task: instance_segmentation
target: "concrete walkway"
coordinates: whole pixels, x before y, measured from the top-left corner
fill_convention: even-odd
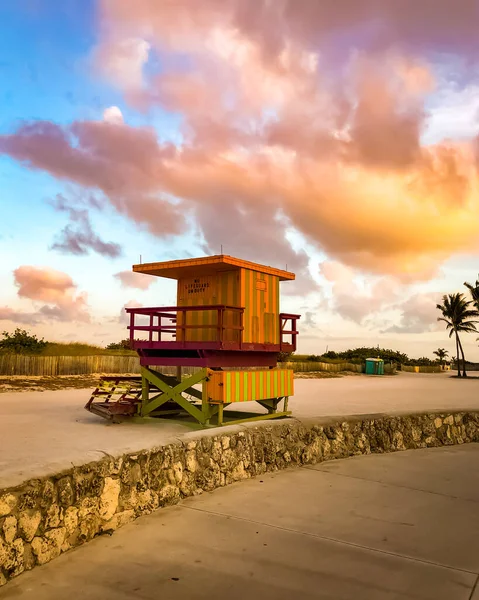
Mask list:
[[[83,407],[90,396],[91,390],[0,393],[0,488],[15,486],[30,478],[48,475],[76,465],[99,459],[106,454],[116,455],[176,442],[200,427],[191,423],[160,420],[156,423],[112,425],[100,418],[85,411]],[[479,409],[479,379],[462,380],[451,378],[449,373],[435,374],[414,374],[404,373],[394,377],[349,376],[335,379],[295,380],[295,396],[289,401],[294,418],[302,420],[327,416],[339,416],[384,413],[388,414],[449,409]],[[256,403],[246,403],[234,409],[263,411]]]
[[[80,597],[84,600],[145,600],[163,598],[170,600],[254,599],[269,600],[313,599],[346,600],[424,599],[445,600],[479,600],[479,443],[462,446],[358,457],[263,476],[187,500],[177,506],[160,510],[129,525],[109,536],[104,536],[16,579],[0,589],[0,599],[62,600]]]

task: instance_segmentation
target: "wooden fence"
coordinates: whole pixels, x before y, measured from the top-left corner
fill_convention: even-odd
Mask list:
[[[364,371],[364,367],[360,364],[354,364],[345,362],[343,363],[331,363],[307,361],[305,362],[292,362],[284,363],[285,368],[291,369],[295,372],[327,371],[328,372],[339,372],[343,371],[360,372]]]
[[[401,370],[405,372],[426,373],[439,373],[450,369],[443,369],[440,365],[434,366],[412,366],[402,365]]]
[[[63,375],[75,375],[99,373],[110,373],[114,374],[127,373],[139,373],[139,358],[135,356],[98,355],[94,356],[29,356],[4,354],[0,356],[0,375],[50,376]]]
[[[0,355],[0,375],[49,376],[63,375],[106,374],[139,373],[140,369],[139,358],[135,356],[107,355],[85,356],[29,356],[8,354]],[[296,372],[324,371],[335,372],[346,371],[359,372],[363,371],[362,365],[347,363],[300,362],[291,362],[280,365],[284,368],[289,368]],[[198,369],[194,367],[184,367],[182,371],[186,374],[192,374]],[[176,372],[174,367],[157,368],[162,372]]]

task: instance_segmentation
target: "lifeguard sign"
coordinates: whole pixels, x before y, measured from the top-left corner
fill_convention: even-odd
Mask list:
[[[142,394],[133,413],[140,416],[160,416],[175,403],[201,423],[208,424],[213,416],[218,415],[218,424],[223,424],[223,407],[233,402],[255,400],[268,409],[268,414],[253,418],[270,418],[287,414],[287,399],[293,392],[293,371],[276,369],[278,354],[282,352],[294,352],[296,348],[296,325],[299,315],[280,313],[279,292],[280,282],[296,279],[293,273],[223,255],[211,257],[134,265],[133,272],[177,280],[177,307],[127,308],[130,318],[129,326],[131,345],[139,353],[142,370]],[[155,366],[174,366],[178,368],[175,379],[152,370]],[[200,367],[201,371],[184,381],[181,376],[181,367]],[[188,394],[201,401],[201,406],[186,399],[183,394]],[[285,410],[277,412],[278,402],[284,398]],[[202,382],[202,393],[191,386]],[[233,366],[244,370],[226,371]],[[97,404],[90,402],[89,411]],[[269,370],[256,370],[265,366]],[[157,394],[152,400],[151,393]]]

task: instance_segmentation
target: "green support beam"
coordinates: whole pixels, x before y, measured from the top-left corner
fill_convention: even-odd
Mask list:
[[[225,424],[224,415],[224,409],[231,404],[225,403],[214,403],[209,400],[207,383],[209,370],[205,368],[188,377],[184,378],[165,375],[146,367],[141,367],[142,387],[141,402],[138,406],[138,418],[149,419],[154,416],[160,416],[173,413],[172,406],[177,405],[179,410],[183,410],[203,426],[210,426],[214,416],[217,427],[218,426],[290,416],[291,412],[287,410],[288,406],[288,397],[282,397],[257,400],[258,404],[267,409],[269,413],[260,415],[229,411],[227,417],[238,416],[235,420],[229,419]],[[152,386],[160,391],[150,399],[150,391]],[[201,401],[201,405],[187,399],[184,394]],[[282,411],[278,411],[278,405],[284,399],[284,407]],[[202,390],[197,390],[193,386],[202,383]]]
[[[192,386],[206,380],[208,373],[206,368],[179,382],[176,378],[173,378],[154,371],[146,367],[141,367],[142,382],[147,381],[153,384],[162,392],[153,399],[147,402],[142,396],[141,412],[140,416],[145,417],[169,401],[173,401],[189,414],[202,424],[204,424],[207,418],[203,411],[199,409],[185,398],[181,393],[191,393]],[[148,389],[144,383],[143,390]],[[177,384],[172,386],[173,381]]]

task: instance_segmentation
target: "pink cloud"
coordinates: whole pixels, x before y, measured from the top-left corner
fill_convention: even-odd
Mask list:
[[[39,122],[22,125],[15,134],[0,136],[0,153],[6,153],[31,168],[48,171],[57,178],[72,181],[86,188],[98,189],[105,193],[115,208],[135,221],[147,225],[154,234],[180,233],[182,229],[182,216],[172,205],[161,198],[162,187],[159,183],[162,161],[176,153],[171,146],[159,144],[153,130],[145,128],[132,128],[117,123],[85,121],[73,123],[70,127],[64,128],[49,122]]]
[[[149,43],[143,39],[132,37],[123,39],[111,39],[99,46],[95,51],[94,61],[105,75],[124,89],[136,91],[141,89],[143,85],[143,67],[147,63],[150,47]]]
[[[88,312],[87,297],[85,293],[77,293],[75,284],[68,274],[48,268],[41,268],[30,266],[20,266],[14,272],[15,284],[18,288],[18,297],[45,303],[34,313],[9,312],[10,316],[16,317],[18,323],[30,318],[30,322],[48,320],[73,321],[90,322],[90,316]],[[11,310],[7,308],[7,313]]]
[[[405,287],[400,285],[399,281],[391,277],[365,278],[364,273],[355,270],[340,263],[332,261],[325,261],[320,264],[319,271],[332,285],[332,298],[329,303],[329,309],[335,312],[344,318],[360,324],[368,317],[394,305],[399,297],[404,293]],[[362,278],[362,282],[358,282],[358,278]]]
[[[414,295],[396,307],[401,311],[401,316],[398,324],[390,327],[383,332],[388,333],[422,333],[441,330],[443,327],[437,320],[438,312],[436,308],[437,303],[441,301],[443,294],[439,293],[420,293]]]
[[[144,306],[144,305],[140,303],[135,300],[131,300],[126,303],[126,304],[122,306],[118,319],[119,323],[126,326],[130,323],[130,317],[128,313],[127,313],[125,309],[128,308],[140,308]]]
[[[116,258],[121,255],[122,251],[121,246],[116,243],[103,241],[93,230],[88,211],[62,207],[61,210],[65,210],[69,213],[70,221],[63,229],[57,239],[52,246],[53,249],[65,254],[82,255],[87,254],[92,251],[104,256],[112,258]]]
[[[31,313],[19,311],[13,309],[7,306],[2,306],[4,307],[0,307],[0,321],[10,321],[16,324],[35,325],[42,321],[42,317],[37,313],[31,312]]]
[[[74,289],[75,285],[70,276],[62,272],[47,268],[38,268],[30,266],[20,266],[14,272],[15,283],[18,288],[18,295],[21,297],[48,302],[58,302]]]

